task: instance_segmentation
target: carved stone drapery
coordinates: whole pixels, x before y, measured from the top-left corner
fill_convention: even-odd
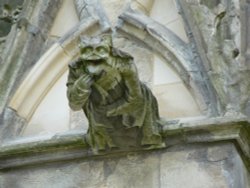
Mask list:
[[[89,129],[87,135],[87,141],[95,151],[102,150],[107,148],[126,147],[150,146],[152,148],[162,146],[162,141],[160,133],[161,127],[159,120],[158,108],[157,101],[147,86],[140,82],[138,76],[136,68],[133,62],[133,57],[116,49],[112,45],[111,35],[104,35],[100,38],[83,39],[81,43],[80,52],[80,58],[69,64],[69,74],[67,83],[69,104],[73,110],[78,110],[83,109],[89,121]]]

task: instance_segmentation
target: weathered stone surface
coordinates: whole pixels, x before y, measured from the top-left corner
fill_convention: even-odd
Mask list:
[[[99,18],[101,27],[105,30],[106,29],[110,27],[109,21],[103,8],[101,5],[100,0],[75,0],[76,9],[80,20],[84,20],[84,19],[92,17],[93,18]]]
[[[144,83],[150,88],[152,88],[153,77],[152,72],[153,74],[152,68],[153,70],[153,53],[146,49],[132,42],[127,40],[124,38],[120,36],[116,36],[114,39],[114,46],[119,49],[130,54],[132,54],[135,59],[135,63],[138,69],[138,72],[140,80]],[[88,122],[86,118],[82,112],[75,112],[71,111],[70,120],[70,125],[71,129],[80,129],[87,132]]]
[[[13,20],[14,12],[17,7],[21,7],[23,3],[23,0],[14,0],[10,1],[6,0],[2,0],[0,3],[0,47],[2,42],[4,41],[1,41],[2,38],[1,37],[6,37],[9,33],[11,29],[12,24],[14,24]]]
[[[126,150],[122,149],[110,150],[97,153],[93,153],[89,148],[85,139],[84,138],[86,133],[79,131],[74,131],[72,132],[64,133],[39,137],[24,138],[18,139],[4,143],[0,148],[0,169],[6,169],[14,167],[52,162],[87,158],[91,157],[107,155],[116,155],[122,152],[142,151],[146,149],[130,149]],[[171,121],[166,123],[164,127],[163,134],[167,148],[182,144],[205,143],[209,142],[230,141],[235,141],[241,151],[241,155],[248,170],[250,166],[250,142],[249,137],[250,131],[249,124],[243,119],[239,119],[235,118],[218,118],[206,120],[205,119],[192,122],[186,122],[180,121],[173,122]],[[216,160],[221,158],[212,155],[214,150],[211,151],[211,160]]]
[[[246,105],[249,100],[249,89],[250,85],[249,80],[249,69],[245,59],[248,57],[246,52],[247,48],[246,41],[248,40],[245,34],[249,28],[243,24],[247,24],[246,17],[249,13],[246,4],[242,2],[242,9],[240,6],[240,1],[229,0],[231,1],[201,1],[200,3],[197,1],[178,1],[183,18],[187,27],[187,31],[194,50],[201,62],[203,67],[202,74],[207,74],[212,83],[212,86],[215,90],[220,105],[218,110],[221,115],[228,115],[246,113],[248,106]],[[242,12],[242,16],[240,16],[240,12]],[[240,33],[242,30],[242,36]]]
[[[100,4],[102,5],[104,10],[107,15],[109,21],[112,26],[115,26],[117,22],[118,16],[123,12],[125,7],[128,5],[128,1],[126,0],[100,0]]]
[[[24,188],[29,187],[33,187],[40,188],[45,187],[66,188],[70,187],[74,188],[83,187],[101,187],[103,184],[104,175],[103,168],[103,161],[98,162],[92,161],[86,162],[66,164],[61,164],[57,166],[47,166],[40,168],[35,168],[28,170],[29,169],[18,171],[20,170],[10,172],[4,175],[5,177],[1,179],[4,181],[0,181],[0,186],[3,187]],[[9,177],[5,176],[5,175],[9,174]],[[20,177],[17,179],[15,178]]]
[[[72,110],[70,112],[70,128],[72,129],[76,129],[80,130],[84,132],[87,132],[88,126],[88,120],[84,114],[83,114],[81,110],[76,112]]]
[[[105,161],[104,171],[106,176],[106,186],[112,188],[120,187],[123,188],[129,187],[134,188],[142,188],[159,187],[160,185],[159,179],[160,173],[158,168],[160,160],[160,155],[157,155],[157,153],[153,153],[152,155],[147,154],[143,155],[134,153],[128,153],[126,157],[119,158],[113,159],[111,158]]]
[[[0,118],[0,125],[3,125],[1,126],[0,127],[0,144],[4,141],[13,139],[13,138],[17,137],[23,128],[26,123],[27,123],[25,119],[22,118],[16,114],[16,112],[9,108],[6,108],[6,109]]]
[[[208,160],[209,150],[213,149],[214,146],[198,146],[184,149],[176,150],[177,147],[171,148],[169,152],[162,155],[163,160],[161,162],[161,183],[162,187],[168,187],[173,188],[177,187],[194,188],[202,187],[207,188],[218,187],[230,187],[229,184],[225,178],[225,175],[223,171],[223,163],[230,163],[230,159],[231,145],[219,145],[223,158],[225,154],[227,158],[220,161],[214,162]]]
[[[96,157],[86,149],[83,134],[72,135],[66,138],[60,135],[50,139],[42,139],[36,142],[17,145],[11,143],[9,148],[1,145],[0,154],[4,153],[2,149],[6,149],[5,161],[1,159],[1,167],[6,169],[0,171],[0,187],[26,188],[33,187],[140,187],[206,187],[225,187],[246,188],[250,187],[250,176],[248,171],[250,154],[249,125],[244,121],[239,127],[236,120],[239,112],[250,115],[249,94],[249,33],[250,27],[249,20],[250,0],[241,1],[235,0],[226,1],[210,0],[179,0],[184,3],[182,8],[189,11],[181,11],[190,41],[188,45],[183,44],[184,48],[191,48],[190,58],[194,68],[178,72],[185,82],[189,82],[193,74],[199,74],[188,86],[195,89],[192,84],[202,81],[202,89],[197,91],[196,97],[202,96],[208,109],[218,110],[210,115],[228,115],[228,121],[223,123],[211,119],[197,123],[184,123],[168,124],[164,129],[166,143],[169,148],[160,151],[131,153],[129,154],[109,153],[105,156]],[[1,65],[7,62],[0,59],[0,73],[5,72],[11,73],[4,77],[4,87],[1,87],[1,91],[6,93],[7,98],[0,98],[0,102],[6,103],[12,88],[17,85],[12,83],[21,81],[26,72],[43,51],[39,49],[46,40],[46,36],[35,23],[44,21],[45,34],[49,29],[53,16],[43,18],[39,15],[48,15],[50,11],[37,8],[35,14],[28,19],[31,23],[28,28],[22,27],[21,44],[14,46],[15,32],[10,38],[10,42],[6,48],[12,47],[16,50],[25,49],[25,54],[13,58],[25,62],[21,70],[22,63],[14,61],[3,69]],[[176,67],[179,59],[174,57],[184,58],[173,49],[170,54],[168,45],[173,43],[164,39],[164,29],[160,29],[157,24],[148,25],[148,18],[145,18],[146,26],[138,22],[127,22],[122,29],[124,33],[129,34],[134,41],[138,42],[137,39],[153,46],[156,51],[166,57],[172,59],[172,64]],[[88,4],[84,11],[79,10],[79,14],[85,15],[89,18],[98,22],[102,26],[109,26],[102,11],[96,7],[98,1],[82,0],[76,0],[81,5]],[[6,113],[8,122],[0,123],[0,132],[1,138],[16,134],[22,126],[23,119],[16,116],[15,111]],[[1,131],[4,126],[15,127],[12,132]],[[96,33],[100,25],[89,30],[90,34]],[[44,5],[44,1],[27,1],[35,4]],[[26,41],[32,41],[30,46],[20,45]],[[39,164],[63,161],[63,163],[40,165]],[[30,15],[34,8],[32,4],[27,11]],[[184,66],[180,66],[175,68],[180,71]],[[34,48],[33,52],[27,51],[30,47]],[[19,168],[6,170],[10,166]],[[179,44],[175,49],[182,51]],[[37,167],[27,167],[36,163]],[[13,76],[9,82],[9,75]],[[48,1],[53,4],[57,1]],[[234,145],[228,141],[233,140]],[[223,142],[218,143],[218,141],[228,140]],[[136,2],[147,2],[136,0]],[[206,142],[213,142],[211,145]],[[5,55],[9,55],[6,50]],[[203,144],[193,144],[199,142]],[[82,159],[78,161],[73,160]]]
[[[182,80],[188,88],[190,88],[195,96],[197,102],[202,110],[208,114],[214,116],[218,114],[217,109],[217,100],[214,92],[208,79],[206,74],[203,74],[201,67],[201,62],[196,61],[197,55],[193,54],[192,49],[192,45],[187,44],[171,31],[162,25],[149,18],[142,14],[137,13],[129,9],[121,15],[120,18],[121,21],[117,27],[118,32],[140,42],[150,49],[160,54],[173,68],[179,75]]]
[[[6,106],[17,87],[20,83],[25,74],[38,59],[42,51],[42,47],[45,42],[48,35],[49,30],[53,22],[54,15],[55,15],[60,5],[60,0],[52,2],[46,1],[24,1],[23,6],[22,13],[19,19],[12,27],[11,31],[7,37],[4,49],[0,54],[2,61],[0,65],[0,88],[1,86],[0,95],[0,118],[4,120],[4,114],[9,113],[4,111]],[[17,135],[22,129],[10,128],[16,126],[6,126],[12,124],[10,119],[5,119],[0,126],[2,130],[0,134],[1,140],[6,138],[10,138],[11,135]],[[7,127],[8,130],[3,130]],[[7,131],[10,134],[6,134]],[[19,130],[19,132],[15,131]]]
[[[174,146],[166,150],[140,153],[130,153],[94,159],[73,161],[71,162],[15,169],[0,172],[0,187],[25,188],[55,187],[66,188],[70,187],[79,188],[83,187],[100,188],[100,187],[107,188],[157,188],[161,187],[176,188],[198,188],[202,187],[207,188],[220,188],[224,187],[239,188],[246,188],[250,186],[247,183],[249,174],[244,168],[242,162],[236,149],[232,143],[228,142],[227,143],[207,144],[184,145]],[[211,151],[220,150],[220,154]],[[211,160],[211,158],[218,158],[221,160]]]
[[[83,110],[89,122],[89,126],[86,138],[88,143],[95,152],[109,148],[150,147],[151,149],[158,148],[163,144],[160,133],[162,128],[159,119],[158,105],[155,97],[147,86],[139,80],[136,65],[135,67],[134,59],[131,55],[124,52],[119,49],[114,48],[111,35],[107,34],[91,38],[82,37],[80,45],[80,56],[74,61],[69,64],[69,71],[67,83],[67,96],[69,101],[69,105],[71,109],[76,111]]]

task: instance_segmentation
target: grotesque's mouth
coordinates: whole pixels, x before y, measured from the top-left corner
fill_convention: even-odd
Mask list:
[[[103,60],[101,59],[99,60],[88,60],[87,62],[86,69],[89,74],[94,75],[98,75],[102,72],[103,68],[102,66],[103,64]]]
[[[97,61],[102,60],[102,57],[101,57],[97,55],[92,55],[86,58],[86,59],[90,61]]]

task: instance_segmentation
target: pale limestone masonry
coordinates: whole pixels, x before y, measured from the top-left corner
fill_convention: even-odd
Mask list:
[[[247,178],[242,172],[247,172],[241,160],[234,145],[229,143],[222,143],[218,144],[208,144],[204,145],[200,144],[175,146],[166,151],[141,152],[137,153],[132,152],[127,154],[121,154],[114,157],[108,157],[85,160],[79,160],[68,162],[61,162],[57,164],[47,165],[43,165],[40,167],[26,167],[16,170],[9,170],[4,173],[0,173],[0,187],[7,187],[30,188],[34,187],[39,188],[50,187],[67,188],[71,187],[80,188],[94,187],[99,188],[156,188],[160,187],[173,188],[200,188],[218,188],[239,187],[246,188]]]
[[[52,188],[141,188],[243,188],[250,188],[250,57],[250,18],[250,0],[98,0],[28,0],[18,1],[3,0],[0,4],[0,18],[4,11],[3,4],[8,4],[14,8],[19,4],[23,7],[18,21],[11,26],[0,20],[0,26],[4,25],[6,36],[0,38],[0,188],[41,188],[45,187]],[[108,32],[112,33],[115,46],[133,56],[141,79],[152,89],[158,101],[160,114],[164,124],[162,133],[167,147],[159,150],[112,150],[96,154],[89,149],[84,139],[88,126],[88,121],[82,112],[73,112],[69,109],[66,94],[67,64],[78,56],[79,35],[93,36]]]
[[[75,187],[107,187],[122,188],[133,187],[137,188],[144,187],[152,188],[165,187],[195,188],[202,187],[212,188],[217,187],[226,187],[249,188],[249,167],[250,157],[249,138],[247,134],[250,130],[245,127],[250,124],[243,119],[239,119],[235,118],[217,118],[187,122],[176,122],[171,124],[167,124],[164,128],[164,136],[167,147],[164,149],[151,151],[147,150],[131,150],[127,151],[117,150],[94,154],[88,148],[83,139],[84,133],[78,131],[40,137],[19,139],[7,142],[0,147],[0,187],[19,187],[23,188],[30,187],[58,187],[62,188]],[[238,148],[242,152],[241,157]]]

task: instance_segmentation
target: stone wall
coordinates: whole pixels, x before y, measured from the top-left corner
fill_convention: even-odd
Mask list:
[[[79,188],[97,188],[101,187],[114,188],[160,188],[164,187],[171,188],[198,188],[202,187],[209,188],[250,188],[249,157],[250,152],[249,145],[249,138],[247,134],[250,130],[245,128],[248,124],[245,120],[239,119],[232,123],[232,119],[213,119],[213,121],[198,121],[195,123],[186,122],[168,125],[164,127],[164,136],[166,147],[161,149],[154,150],[134,149],[114,149],[95,153],[89,148],[84,139],[84,133],[80,132],[75,132],[64,134],[59,134],[49,137],[44,137],[28,138],[10,141],[0,147],[0,187],[25,188],[41,188],[45,187],[52,188],[66,188],[70,187]]]
[[[249,180],[250,177],[233,143],[227,142],[219,142],[221,143],[207,144],[179,145],[157,151],[139,152],[121,153],[119,154],[74,161],[20,168],[7,170],[0,173],[0,187],[5,188],[9,187],[14,188],[53,188],[57,187],[64,188],[85,188],[89,187],[108,188],[164,188],[162,187],[172,188],[246,188],[250,187]]]
[[[0,17],[5,10],[3,4],[9,4],[14,7],[23,4],[18,20],[9,23],[0,18],[0,81],[0,188],[119,188],[245,188],[250,188],[250,91],[249,30],[250,4],[249,0],[133,0],[56,0],[52,1],[46,0],[3,0],[0,4]],[[108,32],[112,33],[116,46],[134,56],[140,77],[155,93],[160,104],[160,113],[164,123],[162,135],[167,147],[156,150],[125,150],[106,151],[94,154],[85,141],[88,121],[81,113],[72,113],[67,105],[66,90],[67,64],[79,55],[78,42],[81,35],[93,36]]]

